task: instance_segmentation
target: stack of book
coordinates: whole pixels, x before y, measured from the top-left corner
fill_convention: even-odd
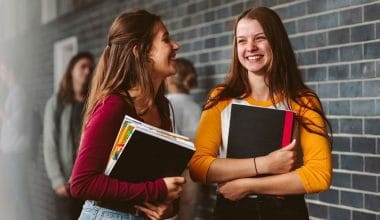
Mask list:
[[[131,117],[126,115],[123,121],[111,152],[109,158],[107,166],[104,173],[109,176],[120,180],[132,182],[138,182],[154,180],[158,178],[174,176],[180,176],[184,170],[195,151],[194,145],[187,137],[152,126],[137,120]]]

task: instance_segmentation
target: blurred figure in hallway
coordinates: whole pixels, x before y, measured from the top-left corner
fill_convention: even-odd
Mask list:
[[[48,101],[45,108],[43,136],[43,144],[45,165],[52,187],[56,194],[55,205],[57,218],[64,220],[69,219],[77,219],[82,209],[83,201],[71,198],[68,185],[80,140],[83,111],[89,85],[92,76],[94,61],[93,55],[87,52],[81,52],[71,58],[61,81],[58,93],[54,94]]]
[[[194,140],[195,133],[197,129],[198,123],[201,113],[201,108],[193,99],[190,94],[190,90],[197,86],[197,78],[195,69],[191,61],[184,58],[177,58],[176,65],[177,72],[175,75],[168,77],[166,81],[167,85],[167,97],[172,105],[174,113],[174,121],[176,132],[180,134],[188,137],[192,140]],[[184,175],[186,179],[186,182],[182,196],[180,200],[180,207],[178,215],[178,220],[191,220],[195,219],[196,213],[196,208],[199,203],[200,189],[200,184],[193,182],[190,177],[188,169],[186,169]]]
[[[2,194],[1,198],[8,209],[2,210],[2,217],[8,216],[15,219],[32,219],[33,214],[31,207],[28,180],[28,166],[31,160],[31,117],[30,98],[25,90],[25,86],[21,85],[20,80],[20,76],[21,72],[17,61],[14,56],[0,57],[0,75],[1,85],[7,88],[2,88],[3,93],[5,90],[4,102],[0,107],[0,140],[1,162],[1,169],[5,170],[2,183],[7,190],[8,198]]]

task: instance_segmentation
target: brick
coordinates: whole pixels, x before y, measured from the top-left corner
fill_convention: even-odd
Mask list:
[[[329,45],[343,44],[346,43],[350,42],[350,32],[349,28],[343,28],[345,29],[333,30],[328,32],[328,37]]]
[[[337,101],[329,101],[329,109],[328,114],[331,115],[351,115],[350,109],[351,111],[350,105],[350,101],[346,100],[339,100]]]
[[[318,90],[318,94],[320,97],[321,98],[329,98],[338,97],[338,92],[339,92],[337,83],[325,83],[321,84],[318,84],[317,86]]]
[[[376,140],[375,138],[357,137],[353,137],[352,140],[352,151],[356,152],[365,153],[369,153],[376,154]]]
[[[375,26],[374,24],[371,24],[367,25],[359,26],[351,28],[351,42],[367,41],[372,40],[375,38]]]
[[[186,14],[195,14],[193,13],[197,12],[196,4],[194,2],[193,4],[189,4],[187,7],[187,11],[188,13]]]
[[[216,11],[216,18],[219,19],[223,19],[227,17],[230,17],[231,16],[230,7],[224,7],[226,8],[222,8]]]
[[[317,28],[320,29],[330,28],[338,26],[338,13],[335,12],[333,13],[321,15],[317,17]]]
[[[307,194],[305,195],[305,199],[315,200],[319,200],[319,194],[317,193],[313,193],[315,194]]]
[[[232,37],[229,35],[225,35],[227,36],[221,36],[216,39],[216,46],[221,46],[232,45],[233,41],[232,43]]]
[[[339,127],[339,120],[337,119],[329,119],[329,121],[332,127],[333,132],[338,132],[340,130]]]
[[[264,0],[266,1],[261,1],[259,2],[261,3],[257,3],[260,1],[247,1],[249,2],[247,3],[250,7],[250,5],[258,6],[262,6],[269,7],[273,6],[277,4],[277,0]],[[258,4],[260,5],[255,5]]]
[[[222,4],[223,4],[222,0],[211,0],[210,4],[212,7],[216,7]]]
[[[356,189],[360,190],[371,191],[376,192],[377,188],[376,180],[376,176],[362,175],[357,174],[353,174],[352,176],[352,180],[353,188]]]
[[[341,47],[340,49],[340,53],[341,61],[352,61],[361,60],[363,57],[363,52],[362,54],[363,49],[362,45],[353,45],[355,46],[351,46]]]
[[[362,92],[363,87],[362,82],[349,82],[345,83],[341,83],[340,86],[340,96],[343,97],[360,97],[363,95]]]
[[[328,219],[343,219],[347,220],[351,218],[351,211],[347,209],[337,208],[334,207],[330,207],[328,208],[329,212]]]
[[[229,70],[230,65],[228,64],[218,64],[217,66],[216,64],[215,71],[217,74],[223,73],[227,74]]]
[[[376,215],[374,214],[364,213],[366,212],[353,211],[352,218],[352,219],[357,220],[355,219],[360,220],[376,220]]]
[[[182,27],[187,27],[191,25],[192,25],[190,17],[184,17],[182,20]]]
[[[244,9],[245,11],[244,4],[245,3],[238,3],[231,6],[231,15],[234,16],[239,15]]]
[[[201,27],[199,30],[199,36],[207,36],[211,34],[211,30],[210,26],[204,26],[206,27]]]
[[[196,6],[197,11],[204,11],[208,9],[209,9],[209,1],[201,1],[197,3]]]
[[[324,49],[318,50],[318,64],[329,63],[331,63],[338,62],[339,58],[339,52],[338,48],[331,48],[327,49]]]
[[[334,172],[333,175],[332,184],[333,186],[349,188],[352,187],[352,179],[351,174],[347,173],[340,173]]]
[[[332,157],[332,161],[333,169],[338,169],[340,168],[340,164],[339,159],[340,161],[339,157],[340,159],[339,155],[333,153]]]
[[[375,101],[373,100],[353,100],[351,104],[352,110],[352,115],[357,116],[375,116]]]
[[[340,25],[347,25],[354,24],[362,22],[362,9],[360,6],[359,8],[355,8],[347,10],[341,11],[340,10],[339,15]]]
[[[380,42],[374,42],[372,43],[368,43],[364,44],[364,58],[369,59],[380,58],[380,49],[379,51],[380,46]]]
[[[297,57],[299,65],[305,65],[316,64],[316,52],[314,51],[309,51],[307,52],[301,52],[297,53]]]
[[[371,81],[364,81],[363,84],[363,88],[364,94],[362,95],[370,97],[375,97],[379,96],[380,92],[380,80],[375,80]]]
[[[325,192],[321,192],[319,195],[319,200],[325,202],[335,204],[339,204],[339,191],[332,189],[329,190]]]
[[[380,135],[380,119],[365,119],[365,133],[367,134],[371,134]]]
[[[333,66],[329,66],[328,69],[328,79],[331,80],[337,80],[348,79],[349,77],[350,72],[349,71],[349,65],[335,65]]]
[[[363,157],[361,156],[343,155],[341,155],[340,158],[341,165],[341,169],[351,170],[358,171],[363,171]]]
[[[327,0],[321,0],[317,1],[307,1],[307,9],[309,14],[320,12],[326,11],[327,9]]]
[[[342,133],[357,134],[362,134],[362,132],[363,124],[362,119],[340,119],[340,130]]]
[[[211,33],[214,34],[220,33],[224,31],[224,25],[220,23],[216,23],[218,24],[213,24],[211,27]]]
[[[204,41],[202,40],[201,40],[191,43],[192,52],[193,51],[203,50],[204,48]],[[180,50],[181,52],[181,49]]]
[[[379,20],[380,18],[380,12],[379,14],[380,8],[380,3],[376,3],[378,4],[369,5],[364,7],[364,21],[366,21]]]
[[[302,3],[295,4],[285,8],[287,8],[287,14],[286,18],[291,18],[300,17],[306,14],[306,6],[305,2],[300,2]]]
[[[327,207],[322,205],[317,204],[313,204],[312,203],[308,204],[309,215],[317,218],[326,219],[327,217]]]
[[[341,191],[341,204],[344,205],[357,208],[362,208],[364,207],[363,203],[364,197],[362,193],[351,192]]]
[[[180,52],[184,53],[187,52],[191,51],[191,45],[192,47],[191,43],[185,43],[187,44],[182,44],[180,48]]]
[[[207,22],[214,21],[215,19],[215,12],[213,11],[208,11],[210,12],[206,12],[204,15],[204,21]]]
[[[215,47],[215,38],[208,38],[210,39],[206,39],[205,44],[205,48],[211,48]]]
[[[197,29],[192,29],[190,30],[185,32],[185,38],[188,39],[193,39],[197,37],[198,36],[197,33],[198,33]]]
[[[306,40],[307,44],[306,42],[307,48],[321,47],[326,46],[327,42],[327,34],[325,33],[317,33],[319,34],[307,35]]]
[[[380,173],[380,158],[378,157],[374,157],[366,156],[365,159],[365,171],[367,172],[378,173],[376,174]]]
[[[209,53],[203,53],[199,54],[199,63],[204,63],[209,62]]]
[[[317,29],[317,22],[315,17],[308,17],[310,18],[306,18],[299,20],[298,19],[297,28],[298,32],[305,32],[315,30]]]
[[[340,137],[334,136],[333,139],[333,150],[336,151],[342,151],[349,152],[351,144],[350,137]]]
[[[296,23],[295,21],[291,21],[289,22],[285,22],[284,25],[286,30],[289,35],[292,34],[296,33]]]
[[[299,37],[290,38],[291,43],[294,50],[296,50],[305,49],[306,47],[306,40],[305,36],[297,36]]]
[[[307,69],[307,80],[310,81],[325,81],[327,78],[327,71],[326,67],[319,67],[317,68],[313,68]]]
[[[354,79],[363,78],[371,78],[375,77],[375,63],[373,62],[368,62],[366,63],[359,63],[351,64],[351,78],[356,78]]]

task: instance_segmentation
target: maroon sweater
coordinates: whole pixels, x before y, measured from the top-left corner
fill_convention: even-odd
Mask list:
[[[105,175],[104,172],[113,145],[122,122],[126,114],[139,120],[143,120],[138,117],[133,107],[126,102],[118,95],[110,95],[97,105],[94,112],[90,117],[89,122],[85,130],[81,144],[73,170],[70,182],[70,192],[72,196],[90,200],[102,201],[127,202],[134,203],[144,201],[161,201],[165,199],[167,195],[167,188],[165,183],[162,178],[152,181],[133,183],[118,180]],[[170,124],[163,122],[162,129],[170,129]]]

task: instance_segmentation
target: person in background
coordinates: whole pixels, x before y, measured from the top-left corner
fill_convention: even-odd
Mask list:
[[[11,56],[6,58],[0,58],[0,80],[7,90],[2,107],[0,110],[0,136],[1,168],[4,174],[2,179],[9,192],[2,194],[1,199],[7,198],[4,194],[8,194],[7,207],[11,210],[5,210],[4,216],[7,216],[7,212],[16,219],[33,219],[28,179],[28,167],[31,160],[30,156],[32,152],[31,135],[31,121],[32,117],[31,110],[31,99],[25,86],[21,81],[22,69],[17,61],[16,57]]]
[[[233,57],[230,72],[225,83],[216,87],[210,94],[203,111],[195,140],[196,152],[190,163],[190,171],[193,179],[206,183],[218,183],[218,195],[214,215],[215,219],[268,219],[272,220],[283,219],[308,219],[308,213],[303,194],[310,193],[316,193],[328,190],[331,183],[332,169],[332,159],[330,143],[327,128],[328,123],[317,94],[307,87],[302,80],[300,71],[297,66],[295,55],[283,24],[278,15],[271,9],[263,7],[249,9],[241,13],[236,22],[235,27],[233,49]],[[299,131],[297,141],[293,140],[290,144],[265,156],[254,158],[248,154],[246,159],[238,159],[226,158],[227,145],[222,138],[227,136],[229,107],[235,100],[248,105],[260,106],[266,108],[289,109],[296,113]],[[296,143],[298,143],[303,152],[303,165],[294,169],[297,160]]]
[[[56,194],[55,205],[56,214],[59,219],[78,219],[83,204],[83,200],[73,199],[70,195],[68,185],[80,140],[82,122],[84,105],[93,71],[94,61],[93,55],[88,52],[80,52],[71,58],[59,86],[59,91],[46,102],[43,126],[43,146],[45,167],[53,189]]]
[[[167,78],[166,82],[168,94],[166,96],[172,104],[174,115],[175,129],[177,133],[188,137],[193,141],[198,124],[201,112],[200,106],[195,102],[190,94],[190,90],[197,86],[197,78],[194,66],[192,62],[184,58],[177,58],[176,70],[176,74]],[[186,182],[182,196],[180,200],[180,204],[178,218],[180,220],[193,220],[196,216],[196,209],[200,196],[200,185],[191,180],[188,169],[186,169],[184,175],[186,179]]]
[[[174,216],[176,213],[175,202],[180,196],[185,179],[181,177],[166,177],[148,181],[138,182],[122,181],[116,178],[112,178],[104,174],[108,159],[121,124],[126,114],[136,119],[165,130],[173,130],[170,115],[169,102],[164,95],[165,91],[165,78],[176,73],[176,52],[179,48],[178,44],[170,38],[169,34],[160,17],[144,10],[138,9],[120,14],[113,22],[108,33],[107,45],[101,56],[92,82],[84,118],[82,140],[70,182],[71,194],[76,197],[86,199],[86,201],[79,219],[99,219],[101,215],[105,219],[162,219]]]

